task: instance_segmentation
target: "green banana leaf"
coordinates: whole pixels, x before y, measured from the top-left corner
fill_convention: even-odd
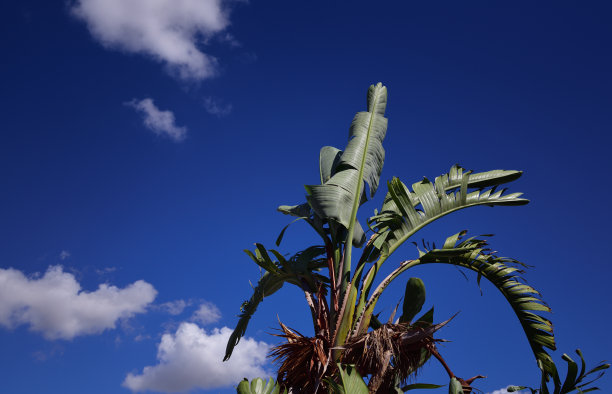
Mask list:
[[[356,316],[361,317],[365,312],[365,303],[370,291],[375,277],[381,266],[396,249],[419,230],[439,218],[457,210],[474,206],[519,205],[527,204],[529,200],[521,198],[522,193],[504,194],[505,189],[497,191],[495,189],[498,185],[518,179],[523,172],[507,170],[494,170],[473,174],[458,165],[453,165],[449,172],[437,177],[433,183],[425,179],[412,185],[413,192],[397,178],[393,178],[388,184],[388,192],[385,198],[380,212],[376,212],[368,221],[368,225],[376,234],[371,244],[374,250],[369,252],[370,256],[357,268],[355,276],[359,275],[366,262],[378,259],[370,269],[363,280]],[[483,190],[488,187],[492,189]]]
[[[318,257],[325,253],[325,248],[321,246],[312,246],[295,254],[288,260],[275,250],[268,250],[275,256],[278,261],[273,261],[268,252],[261,244],[256,244],[255,252],[244,250],[256,263],[266,271],[259,280],[250,299],[242,304],[238,322],[228,341],[224,362],[230,358],[234,348],[245,334],[249,321],[256,311],[258,306],[264,299],[277,291],[287,282],[302,288],[303,284],[302,279],[313,286],[315,281],[324,282],[329,281],[327,277],[318,274],[314,271],[327,266],[326,260]]]
[[[401,390],[404,392],[412,390],[427,389],[435,389],[440,388],[445,386],[443,385],[432,384],[424,383],[413,383],[415,384],[410,384],[402,387]]]
[[[392,253],[395,249],[419,230],[431,222],[441,217],[457,210],[469,207],[483,205],[491,206],[500,205],[520,205],[527,204],[529,200],[521,198],[522,193],[503,194],[505,190],[496,191],[495,187],[499,185],[519,178],[522,173],[518,171],[496,170],[474,174],[455,164],[448,173],[437,177],[433,184],[426,178],[412,185],[413,192],[397,178],[393,178],[388,184],[388,193],[385,199],[380,213],[370,218],[368,224],[380,235],[375,242],[375,246],[387,254]],[[482,190],[487,187],[493,187],[492,189]]]
[[[367,97],[367,111],[356,113],[349,130],[349,140],[345,150],[340,156],[338,163],[334,168],[333,161],[336,161],[338,152],[330,148],[324,151],[325,159],[319,160],[327,166],[332,162],[332,169],[329,173],[330,177],[323,185],[306,185],[307,200],[315,213],[324,220],[342,225],[347,229],[342,268],[342,272],[338,272],[340,283],[340,299],[344,299],[350,278],[352,247],[348,247],[359,237],[359,241],[365,241],[365,236],[361,236],[362,230],[356,219],[359,206],[366,201],[365,182],[369,185],[370,198],[375,195],[384,161],[385,153],[382,145],[387,129],[387,120],[384,116],[387,99],[387,88],[380,84],[370,86]],[[346,336],[351,324],[353,308],[347,308],[340,318],[340,331],[336,336],[336,340],[341,342]],[[356,288],[353,288],[353,293],[349,298],[352,302],[356,297]],[[321,180],[325,180],[328,175],[321,173]]]
[[[280,388],[275,382],[271,377],[267,382],[260,378],[255,378],[249,383],[248,379],[244,378],[237,387],[237,394],[280,394]],[[282,393],[286,393],[285,389]]]
[[[462,232],[449,237],[442,248],[421,252],[416,264],[444,263],[466,268],[475,271],[478,275],[478,280],[483,277],[493,284],[504,296],[513,309],[521,324],[537,361],[542,364],[544,371],[548,374],[553,374],[554,364],[545,349],[556,350],[552,322],[539,314],[543,312],[550,312],[550,309],[535,289],[525,283],[519,275],[523,273],[519,266],[526,266],[512,258],[500,257],[488,252],[486,240],[471,238],[461,241],[461,237],[466,233]]]
[[[384,116],[387,98],[387,88],[379,84],[370,86],[367,102],[368,111],[357,113],[351,125],[349,135],[349,141],[345,150],[337,157],[340,151],[333,148],[324,148],[320,161],[321,165],[321,180],[325,182],[321,185],[314,185],[306,186],[307,198],[310,205],[319,216],[326,220],[333,220],[347,228],[356,215],[356,209],[360,202],[364,202],[362,183],[367,182],[370,188],[370,197],[374,196],[377,188],[385,154],[382,144],[387,128],[387,120]],[[332,169],[327,172],[330,162]]]
[[[463,241],[460,239],[466,232],[461,232],[450,237],[446,240],[442,249],[435,249],[424,252],[419,251],[420,255],[418,259],[405,261],[382,281],[373,293],[365,306],[365,312],[356,318],[356,324],[357,332],[363,332],[369,325],[369,321],[377,301],[382,293],[389,284],[402,273],[412,267],[423,264],[440,263],[453,265],[466,268],[475,271],[478,275],[478,282],[483,277],[492,283],[504,296],[515,312],[522,326],[536,359],[547,375],[554,376],[554,363],[545,348],[552,350],[556,349],[552,323],[547,319],[539,315],[540,312],[550,312],[550,308],[546,304],[535,289],[525,284],[519,275],[523,272],[517,266],[525,266],[516,260],[488,253],[487,242],[473,237]]]
[[[321,184],[324,184],[335,174],[343,152],[335,147],[328,146],[324,146],[320,151],[320,157],[319,161],[320,175]]]
[[[603,376],[605,370],[609,368],[610,364],[602,362],[590,370],[586,371],[586,363],[580,349],[576,349],[576,353],[580,358],[580,371],[577,363],[567,354],[563,354],[562,358],[567,364],[567,374],[565,379],[562,383],[555,365],[553,364],[552,378],[554,386],[552,393],[557,394],[563,394],[575,392],[580,393],[585,393],[600,390],[591,384]],[[522,390],[529,390],[533,394],[550,394],[548,386],[548,374],[542,369],[542,381],[541,386],[538,390],[527,386],[509,386],[507,389],[508,392],[516,392]],[[596,375],[586,382],[584,381],[590,375]]]
[[[342,382],[342,386],[341,386],[343,394],[369,394],[368,388],[363,379],[357,371],[353,365],[339,365],[339,369]]]

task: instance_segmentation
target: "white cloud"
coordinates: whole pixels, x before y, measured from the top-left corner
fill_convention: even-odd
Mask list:
[[[213,76],[216,71],[216,59],[200,50],[197,44],[208,40],[217,35],[224,41],[228,36],[219,34],[229,25],[228,11],[221,0],[76,0],[72,3],[71,10],[76,17],[85,21],[91,34],[105,47],[149,55],[168,66],[171,71],[183,79],[200,80]]]
[[[225,347],[232,330],[226,327],[215,329],[208,333],[193,323],[184,322],[180,325],[175,334],[164,334],[158,347],[158,365],[144,367],[141,374],[128,374],[122,385],[133,391],[181,392],[198,388],[203,389],[211,389],[236,385],[245,377],[249,378],[270,376],[268,372],[264,370],[269,345],[263,342],[258,342],[251,338],[243,338],[229,361],[223,362]]]
[[[139,334],[134,337],[134,341],[138,342],[146,340],[151,339],[151,336],[147,335]]]
[[[187,302],[183,300],[177,300],[173,301],[167,302],[159,305],[160,309],[171,315],[178,315],[182,313],[184,309],[188,306]]]
[[[506,388],[501,388],[503,389],[496,390],[492,392],[486,394],[511,394]],[[516,391],[518,392],[512,392],[512,394],[519,394],[520,394],[525,392],[520,391]]]
[[[207,97],[204,101],[204,106],[207,112],[213,115],[219,116],[220,117],[228,115],[232,110],[233,108],[231,104],[222,104],[216,99],[212,97]]]
[[[199,322],[204,325],[214,323],[218,321],[221,317],[221,313],[217,307],[213,304],[208,302],[203,302],[200,306],[197,311],[195,311],[192,317],[193,321]]]
[[[65,260],[71,256],[71,253],[69,251],[63,250],[62,250],[59,255],[60,260]]]
[[[115,267],[103,267],[105,268],[97,269],[95,270],[96,274],[101,275],[101,276],[104,275],[109,274],[116,271],[118,269]]]
[[[156,106],[151,98],[146,98],[139,101],[135,99],[124,104],[135,109],[143,115],[145,126],[158,135],[165,135],[176,142],[184,140],[187,131],[186,127],[178,127],[175,123],[175,117],[172,111],[162,111]]]
[[[101,284],[96,291],[91,292],[83,291],[80,285],[72,274],[64,272],[61,266],[51,266],[43,276],[28,278],[20,271],[10,268],[0,270],[0,325],[11,328],[24,324],[29,325],[30,330],[42,333],[46,339],[71,339],[77,336],[97,333],[113,328],[119,319],[128,318],[137,313],[143,313],[158,293],[149,283],[139,280],[122,289],[106,284]]]

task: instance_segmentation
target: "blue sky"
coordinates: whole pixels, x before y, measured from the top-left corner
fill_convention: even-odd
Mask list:
[[[496,250],[534,266],[525,276],[552,307],[558,347],[554,360],[580,346],[590,364],[611,357],[609,290],[610,165],[612,89],[612,7],[606,2],[420,2],[265,2],[185,0],[92,0],[58,1],[23,0],[0,5],[2,56],[0,164],[0,391],[10,393],[128,393],[132,391],[230,393],[241,377],[274,371],[263,357],[278,319],[307,333],[310,319],[306,304],[296,289],[287,287],[261,305],[231,363],[219,363],[228,333],[260,272],[242,251],[258,241],[270,247],[288,218],[274,211],[278,205],[302,203],[305,184],[318,183],[318,151],[322,145],[344,146],[353,113],[364,109],[367,86],[380,80],[389,88],[387,156],[381,180],[397,176],[409,183],[444,173],[455,163],[477,171],[501,168],[524,170],[524,176],[510,186],[532,200],[526,207],[473,208],[442,219],[416,237],[438,242],[465,228],[472,234],[494,233],[491,243]],[[426,267],[411,273],[424,279],[439,321],[461,312],[438,336],[451,340],[440,350],[460,376],[488,375],[476,386],[486,393],[514,384],[538,384],[538,370],[514,314],[494,287],[484,284],[482,297],[473,277],[448,267]],[[317,240],[299,222],[288,230],[282,252],[293,252]],[[419,381],[447,384],[442,368],[432,363],[421,372]],[[398,282],[379,303],[383,316],[388,314],[404,291]],[[387,268],[417,253],[412,246],[404,246]],[[360,210],[365,218],[379,205],[382,193]],[[612,378],[599,382],[604,392],[612,392]]]

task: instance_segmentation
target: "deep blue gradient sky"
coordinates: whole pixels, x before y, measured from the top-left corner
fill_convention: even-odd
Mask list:
[[[612,122],[612,6],[607,2],[418,2],[228,2],[221,6],[228,11],[230,24],[217,35],[196,44],[201,51],[218,59],[217,76],[198,80],[182,78],[151,56],[104,46],[70,10],[75,3],[25,0],[0,5],[2,127],[0,138],[0,269],[14,268],[33,280],[58,263],[90,293],[103,283],[123,288],[140,279],[154,286],[158,295],[145,311],[115,322],[115,328],[67,339],[48,339],[25,323],[8,327],[0,322],[0,393],[129,393],[122,383],[128,373],[141,374],[143,367],[157,365],[157,348],[163,333],[174,334],[181,321],[188,321],[201,302],[214,303],[222,313],[219,321],[202,326],[208,333],[216,327],[234,327],[241,302],[249,297],[260,272],[242,251],[258,241],[270,247],[289,218],[275,212],[277,205],[302,203],[305,184],[318,183],[318,151],[323,144],[344,147],[353,113],[364,109],[367,86],[381,80],[389,89],[386,160],[381,183],[397,175],[408,184],[446,172],[454,162],[477,171],[501,168],[524,170],[523,177],[510,186],[532,200],[526,207],[471,208],[442,219],[415,238],[439,242],[465,228],[472,234],[494,233],[490,245],[501,253],[534,266],[525,276],[551,306],[559,350],[553,357],[565,371],[560,355],[581,347],[589,363],[612,357],[609,259]],[[514,384],[538,384],[539,373],[514,313],[494,287],[484,284],[482,297],[472,274],[466,279],[452,267],[417,268],[410,276],[422,276],[428,288],[428,305],[435,305],[437,321],[462,311],[438,336],[452,341],[440,349],[460,376],[488,375],[476,385],[485,393]],[[310,335],[310,317],[302,294],[288,286],[262,304],[246,335],[271,344],[278,319]],[[179,142],[147,130],[138,111],[125,103],[150,97],[160,109],[174,112],[176,126],[186,128],[186,138]],[[294,252],[317,240],[302,223],[289,228],[281,251]],[[404,291],[400,280],[378,304],[386,317]],[[423,370],[418,381],[447,384],[443,370],[433,362]],[[178,316],[165,313],[161,304],[184,299],[188,305]],[[407,244],[387,264],[386,270],[417,252]],[[384,190],[360,210],[363,219],[379,206]],[[206,111],[207,98],[230,113],[216,115]],[[603,392],[612,392],[612,375],[599,382]],[[231,386],[193,392],[232,393]],[[234,40],[219,38],[229,32]]]

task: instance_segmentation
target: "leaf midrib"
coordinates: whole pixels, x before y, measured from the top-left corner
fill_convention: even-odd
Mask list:
[[[354,196],[352,209],[347,236],[345,243],[345,252],[343,270],[341,281],[341,290],[343,294],[345,292],[348,281],[347,274],[350,275],[351,267],[352,241],[354,230],[354,226],[359,205],[360,198],[359,197],[363,183],[363,173],[370,140],[370,137],[379,97],[378,91],[374,98],[372,109],[370,112],[370,118],[366,135],[366,140],[360,166],[356,192]]]

